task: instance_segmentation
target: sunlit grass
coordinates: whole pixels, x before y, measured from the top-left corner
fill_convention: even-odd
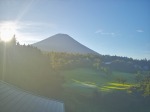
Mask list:
[[[104,88],[110,89],[123,90],[127,89],[128,88],[121,87],[109,86],[104,86]]]
[[[131,87],[132,85],[133,84],[128,84],[116,83],[109,83],[109,85],[118,86],[127,87]]]
[[[105,91],[112,90],[127,90],[132,86],[134,85],[132,84],[126,84],[118,83],[112,82],[114,83],[109,83],[101,88],[100,89],[100,90],[104,91],[107,90]]]
[[[95,83],[91,82],[83,82],[78,80],[72,79],[72,81],[74,81],[76,83],[80,84],[82,86],[94,88],[98,87],[97,86]]]
[[[116,83],[114,82],[108,83],[105,85],[101,87],[98,85],[92,82],[83,82],[78,80],[72,79],[73,82],[78,84],[79,86],[84,87],[98,88],[100,91],[104,91],[117,90],[127,90],[132,86],[134,85],[132,84],[128,84]]]

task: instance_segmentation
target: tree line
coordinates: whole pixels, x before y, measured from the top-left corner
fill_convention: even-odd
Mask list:
[[[51,69],[51,66],[49,62],[49,58],[38,49],[30,45],[20,45],[16,40],[14,36],[11,41],[7,42],[0,41],[0,79],[17,86],[28,91],[30,91],[40,95],[58,99],[61,93],[63,88],[62,89],[63,81],[63,77],[58,74]]]

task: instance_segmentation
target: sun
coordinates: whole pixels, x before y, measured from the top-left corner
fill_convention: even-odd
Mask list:
[[[6,42],[12,39],[13,35],[17,33],[17,24],[14,22],[4,22],[0,23],[0,36],[1,40]]]

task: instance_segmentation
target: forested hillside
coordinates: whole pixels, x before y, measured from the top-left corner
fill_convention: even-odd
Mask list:
[[[150,60],[144,59],[138,60],[140,59],[136,59],[125,57],[114,56],[106,55],[102,55],[101,58],[102,61],[103,59],[103,65],[107,67],[108,67],[113,70],[125,72],[129,72],[130,74],[130,72],[134,73],[138,71],[149,71],[150,69]]]

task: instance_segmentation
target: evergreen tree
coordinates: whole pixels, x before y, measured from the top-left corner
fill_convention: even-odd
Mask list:
[[[15,35],[14,35],[10,42],[10,44],[14,46],[14,44],[15,46],[17,42],[16,39]]]

